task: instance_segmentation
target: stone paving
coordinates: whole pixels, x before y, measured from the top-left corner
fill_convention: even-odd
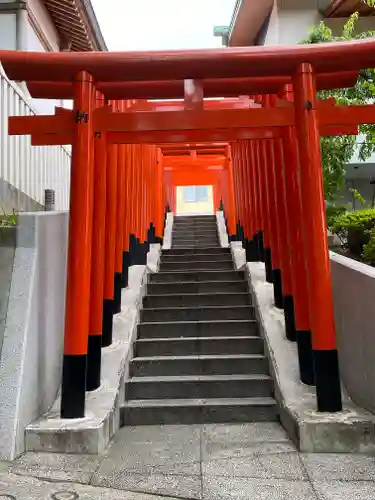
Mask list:
[[[11,464],[2,463],[0,469],[0,499],[31,500],[158,500],[164,499],[230,500],[294,500],[373,500],[375,496],[375,456],[335,454],[299,454],[280,425],[275,423],[225,425],[129,427],[121,429],[104,457],[29,453]]]

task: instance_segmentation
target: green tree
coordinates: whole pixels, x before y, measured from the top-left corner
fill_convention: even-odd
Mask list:
[[[353,156],[356,150],[356,136],[335,136],[331,137],[322,137],[321,142],[325,195],[327,200],[334,200],[343,184],[345,172],[344,166]],[[375,69],[364,69],[360,73],[357,83],[353,88],[337,89],[319,92],[318,97],[322,99],[334,97],[338,104],[363,104],[367,102],[372,102],[375,98]],[[333,36],[332,30],[323,22],[311,28],[307,39],[302,42],[308,44],[343,41],[354,39],[362,39],[375,36],[375,31],[368,31],[356,34],[356,25],[359,17],[358,13],[354,13],[347,21],[340,36]],[[369,158],[375,150],[375,125],[359,125],[359,132],[364,135],[364,139],[359,145],[359,158],[364,161]],[[375,0],[362,0],[371,6],[375,5]]]

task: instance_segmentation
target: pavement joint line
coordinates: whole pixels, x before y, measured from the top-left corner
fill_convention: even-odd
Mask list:
[[[298,451],[298,455],[300,463],[302,468],[306,474],[307,477],[307,481],[310,485],[314,494],[315,494],[316,498],[316,500],[325,500],[324,495],[321,495],[317,489],[316,488],[313,480],[304,462],[301,457],[301,453],[299,452]]]
[[[200,458],[200,483],[201,497],[203,500],[204,496],[204,487],[203,468],[203,440],[204,426],[201,426],[199,430],[199,442],[200,450],[199,448]]]
[[[94,485],[90,483],[84,483],[77,480],[72,481],[62,480],[55,480],[51,478],[42,478],[38,476],[34,476],[21,474],[17,473],[11,473],[12,475],[22,477],[27,477],[35,479],[41,482],[49,483],[53,484],[70,485],[90,486],[90,487],[99,489],[115,491],[119,493],[123,492],[128,493],[140,494],[148,495],[151,499],[152,497],[159,498],[164,498],[174,500],[187,500],[186,497],[185,496],[164,494],[162,493],[151,493],[147,491],[143,490],[125,489],[114,488],[110,486],[102,485]],[[136,475],[144,476],[148,474],[138,473],[140,474],[133,474]],[[196,477],[191,475],[185,474],[184,477]],[[196,499],[190,498],[188,500],[203,500],[201,499]],[[8,498],[12,498],[11,494]],[[172,476],[174,474],[167,474]],[[182,476],[180,475],[175,475],[176,476]],[[0,476],[1,479],[1,473]],[[1,500],[1,494],[0,497]]]

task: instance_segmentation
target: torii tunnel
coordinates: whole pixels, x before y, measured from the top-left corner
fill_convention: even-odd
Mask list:
[[[166,210],[175,211],[177,185],[213,185],[215,209],[223,208],[230,240],[242,240],[248,261],[265,261],[266,280],[273,284],[275,306],[284,310],[287,339],[297,342],[301,382],[316,386],[317,411],[338,411],[342,409],[337,348],[336,344],[321,160],[320,137],[331,135],[356,135],[360,123],[375,123],[375,105],[338,106],[332,99],[317,100],[316,90],[354,86],[360,69],[375,67],[375,39],[357,41],[283,47],[228,48],[217,50],[134,53],[41,53],[0,51],[0,60],[9,78],[26,82],[32,97],[74,99],[73,111],[57,108],[54,116],[10,117],[8,133],[15,135],[30,134],[34,145],[72,144],[69,240],[65,335],[61,406],[61,418],[79,418],[85,415],[85,393],[100,386],[101,348],[111,344],[113,314],[119,311],[122,287],[127,287],[129,265],[144,264],[150,243],[162,242]]]

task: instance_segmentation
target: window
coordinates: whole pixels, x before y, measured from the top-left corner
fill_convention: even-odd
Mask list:
[[[186,186],[184,187],[183,188],[183,198],[184,202],[188,203],[207,202],[209,197],[208,188],[208,186]]]

